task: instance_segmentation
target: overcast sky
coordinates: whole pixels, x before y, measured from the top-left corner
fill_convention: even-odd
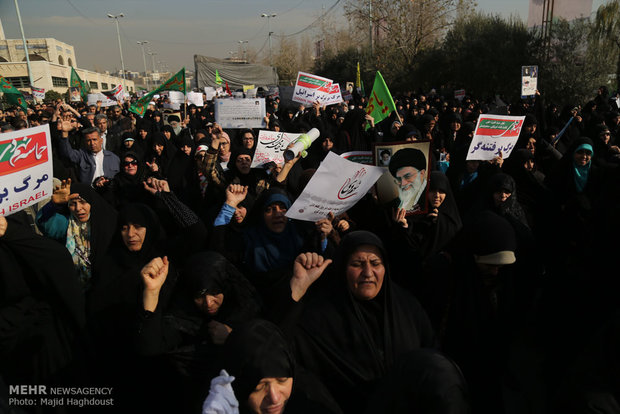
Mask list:
[[[142,50],[136,41],[149,41],[145,48],[157,54],[152,57],[146,56],[147,69],[152,70],[153,59],[159,69],[161,61],[173,72],[184,66],[189,70],[193,70],[193,55],[197,54],[224,58],[239,52],[240,40],[248,40],[246,47],[267,54],[268,21],[274,34],[291,34],[302,30],[318,18],[322,12],[337,4],[329,14],[332,18],[344,21],[342,17],[344,0],[160,0],[18,0],[26,38],[47,37],[54,38],[75,46],[77,67],[87,69],[114,70],[121,67],[116,27],[113,19],[107,17],[108,12],[114,15],[122,13],[126,16],[119,19],[124,62],[127,70],[144,71]],[[526,22],[529,0],[477,0],[479,10],[504,16],[517,16]],[[6,38],[21,38],[14,1],[10,0],[0,0],[0,14]],[[263,13],[276,13],[276,17],[270,19],[259,17]],[[594,0],[593,11],[605,1]],[[273,44],[275,50],[278,41],[274,37]],[[313,34],[311,29],[304,33]]]

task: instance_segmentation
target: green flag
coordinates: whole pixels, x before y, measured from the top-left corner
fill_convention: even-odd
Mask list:
[[[375,125],[389,116],[391,112],[396,110],[394,102],[386,84],[379,71],[377,71],[372,91],[367,104],[366,111],[367,114],[374,118]]]
[[[221,85],[222,84],[222,80],[217,69],[216,68],[215,77],[215,82],[217,85]]]
[[[11,104],[19,106],[25,111],[27,111],[28,107],[27,103],[22,93],[13,86],[7,79],[0,75],[0,91],[4,93],[7,101]]]
[[[84,99],[88,98],[87,97],[89,91],[90,93],[90,88],[87,82],[82,81],[81,79],[75,70],[76,69],[72,67],[71,73],[70,86],[70,87],[74,87],[79,88],[81,97]]]
[[[130,106],[130,111],[135,113],[140,116],[143,116],[154,95],[155,95],[162,91],[169,90],[173,90],[182,92],[186,95],[186,89],[185,68],[184,68],[157,88],[140,99]]]
[[[183,92],[183,94],[186,94],[186,87],[185,68],[182,69],[155,90],[159,91],[171,90]]]

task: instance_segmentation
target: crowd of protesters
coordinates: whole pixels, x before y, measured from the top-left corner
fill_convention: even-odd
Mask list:
[[[0,412],[48,412],[50,407],[9,407],[9,386],[28,384],[64,387],[113,387],[114,412],[223,413],[620,413],[620,285],[614,260],[620,228],[620,117],[617,102],[603,86],[588,102],[545,103],[544,93],[512,103],[466,96],[460,100],[431,93],[413,92],[394,95],[397,111],[379,123],[365,113],[366,99],[354,90],[353,100],[332,106],[283,105],[277,96],[267,96],[266,130],[303,133],[317,127],[321,134],[304,157],[251,169],[258,129],[224,129],[215,121],[213,102],[180,109],[181,116],[166,114],[164,96],[153,102],[142,118],[129,111],[130,101],[110,107],[58,101],[32,105],[26,113],[13,107],[0,112],[1,133],[50,124],[55,187],[52,198],[0,220]],[[380,202],[372,191],[344,214],[329,215],[315,223],[288,219],[285,214],[329,152],[369,151],[375,143],[430,140],[429,213],[405,216]],[[525,115],[524,124],[512,155],[487,161],[466,160],[479,114]],[[55,412],[71,412],[71,407],[58,406]]]

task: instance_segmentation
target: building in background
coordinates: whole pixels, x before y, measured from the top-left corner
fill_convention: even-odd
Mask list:
[[[26,40],[28,49],[34,87],[43,88],[47,91],[52,90],[64,94],[68,90],[72,68],[74,68],[83,81],[88,82],[92,91],[97,92],[108,90],[122,84],[127,92],[135,92],[135,86],[133,80],[129,79],[124,80],[120,77],[78,68],[75,50],[73,46],[53,38],[34,38]],[[29,76],[24,47],[22,39],[6,39],[0,21],[0,75],[8,79],[15,88],[25,91],[31,92]]]

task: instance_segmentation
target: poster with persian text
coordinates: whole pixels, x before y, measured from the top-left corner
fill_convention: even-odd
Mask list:
[[[24,209],[45,199],[51,197],[53,189],[52,151],[49,124],[42,126],[0,134],[0,216],[7,216]]]
[[[350,161],[337,155],[333,152],[329,152],[300,195],[287,212],[286,216],[290,218],[313,222],[326,218],[331,211],[336,217],[354,206],[370,189],[385,171],[380,167],[365,165]]]

